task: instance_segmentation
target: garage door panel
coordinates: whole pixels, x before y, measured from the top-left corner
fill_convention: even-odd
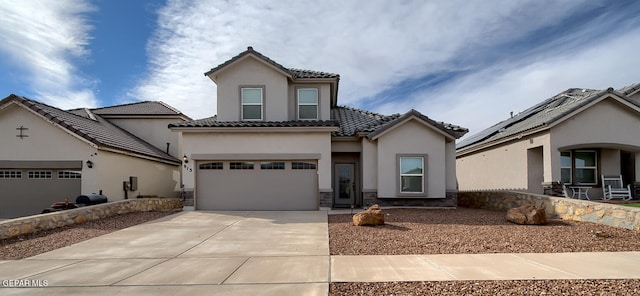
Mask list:
[[[317,210],[318,206],[317,191],[317,173],[315,169],[291,170],[291,163],[287,162],[284,169],[260,169],[260,161],[255,161],[253,170],[230,170],[228,163],[224,163],[224,169],[198,170],[196,196],[196,208],[204,210]]]
[[[13,218],[37,214],[41,213],[43,209],[48,208],[53,202],[64,201],[67,197],[70,202],[74,202],[76,197],[80,195],[81,179],[57,179],[57,171],[53,170],[52,175],[50,179],[32,179],[28,177],[28,170],[23,170],[21,178],[17,179],[5,178],[7,179],[0,179],[0,200],[4,206],[0,207],[0,218]]]

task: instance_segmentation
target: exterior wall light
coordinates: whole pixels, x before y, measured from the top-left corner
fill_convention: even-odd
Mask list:
[[[93,162],[90,160],[88,160],[87,159],[86,164],[88,168],[92,168],[93,166]]]
[[[185,155],[184,155],[182,160],[183,160],[184,163],[188,163],[188,157]]]

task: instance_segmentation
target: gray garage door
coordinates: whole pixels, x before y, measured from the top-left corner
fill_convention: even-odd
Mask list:
[[[199,161],[197,171],[196,186],[196,208],[200,210],[318,210],[317,164],[316,160],[300,161],[255,161]]]
[[[80,170],[58,169],[30,169],[0,168],[0,200],[2,204],[0,207],[0,219],[13,218],[41,213],[43,209],[47,208],[54,202],[63,201],[66,197],[71,202],[75,202],[76,197],[80,195],[81,187],[81,174]]]

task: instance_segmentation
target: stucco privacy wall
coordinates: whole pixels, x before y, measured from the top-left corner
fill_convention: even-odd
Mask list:
[[[155,195],[169,198],[174,197],[178,197],[180,190],[180,167],[176,165],[171,165],[145,159],[102,150],[100,150],[97,155],[93,157],[94,167],[88,171],[98,171],[98,183],[94,191],[82,193],[99,193],[101,189],[103,194],[111,201],[121,200],[125,198],[125,194],[123,188],[123,181],[129,181],[129,176],[135,176],[138,180],[138,190],[127,192],[128,198],[134,198],[139,195]]]
[[[426,170],[424,170],[425,176],[427,180],[426,189],[426,198],[446,198],[446,153],[444,136],[420,123],[415,120],[410,120],[395,128],[392,132],[384,134],[377,139],[378,145],[378,198],[397,197],[398,194],[399,173],[397,155],[409,155],[414,154],[419,155],[426,154]]]
[[[145,198],[143,199],[136,199],[119,201],[62,211],[24,217],[0,222],[0,239],[4,239],[24,234],[34,233],[45,230],[53,229],[108,217],[118,215],[134,212],[163,211],[179,210],[183,208],[181,199],[173,198]]]
[[[501,189],[522,190],[527,190],[529,181],[528,174],[528,156],[527,151],[530,149],[537,149],[540,147],[549,147],[549,134],[545,132],[524,137],[518,140],[493,147],[493,149],[481,151],[459,157],[456,161],[456,169],[459,185],[459,190],[497,190]],[[551,167],[543,167],[543,174],[545,170],[550,172]],[[543,157],[548,154],[547,151],[543,151]],[[538,186],[542,189],[541,182]]]
[[[263,103],[264,119],[270,121],[285,121],[290,120],[286,107],[288,104],[288,82],[286,76],[282,73],[277,71],[272,67],[250,56],[246,57],[228,66],[217,73],[216,81],[218,92],[217,106],[218,112],[218,120],[223,121],[237,121],[241,120],[240,115],[240,87],[264,87],[263,92]]]
[[[330,132],[315,132],[312,130],[296,132],[246,132],[224,133],[194,133],[182,132],[183,150],[190,160],[194,154],[207,155],[199,160],[216,160],[216,154],[227,155],[232,154],[237,156],[237,160],[243,160],[243,154],[279,154],[283,155],[290,154],[319,154],[318,165],[318,183],[320,191],[331,191],[331,137]],[[183,182],[185,188],[195,188],[195,161],[191,161],[183,167]]]
[[[540,208],[544,208],[548,216],[552,218],[560,218],[564,220],[580,221],[601,224],[614,227],[637,230],[640,230],[640,208],[629,207],[603,203],[533,194],[521,192],[501,191],[468,191],[458,193],[458,206],[462,207],[477,208],[505,211],[512,208],[527,204],[533,205]]]

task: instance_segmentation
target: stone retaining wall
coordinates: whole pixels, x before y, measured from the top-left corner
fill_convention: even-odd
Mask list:
[[[504,210],[505,214],[508,209],[526,204],[530,204],[540,208],[544,208],[549,218],[560,218],[564,220],[581,221],[606,225],[614,227],[637,230],[640,230],[640,208],[629,207],[612,204],[582,200],[564,198],[518,192],[498,191],[483,191],[479,192],[458,192],[458,206],[473,208],[480,208],[494,210]]]
[[[3,239],[25,234],[77,224],[112,216],[122,214],[133,212],[164,211],[182,209],[182,200],[177,198],[143,198],[141,199],[129,199],[73,209],[55,212],[12,219],[0,222],[0,239]]]

